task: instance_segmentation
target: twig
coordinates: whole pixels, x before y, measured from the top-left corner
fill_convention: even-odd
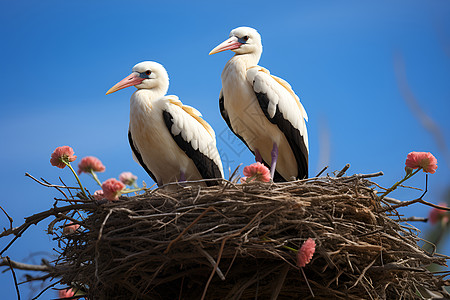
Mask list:
[[[75,198],[73,195],[71,190],[69,189],[71,188],[67,188],[67,190],[69,193],[72,200],[76,199]],[[61,177],[59,177],[59,181],[63,184],[63,186],[67,187],[67,186],[64,181],[63,181]],[[69,200],[67,196],[65,196],[67,200]]]
[[[337,177],[342,177],[345,173],[350,167],[350,164],[347,163],[343,168],[336,176]]]
[[[13,266],[12,266],[10,258],[7,256],[6,255],[6,259],[8,263],[12,273],[15,286],[17,295],[17,299],[20,300],[20,293],[19,288],[17,283],[17,279],[15,274]]]
[[[6,236],[14,234],[15,236],[12,241],[0,252],[1,257],[5,251],[28,229],[31,225],[36,224],[45,219],[51,216],[58,216],[59,213],[72,210],[81,209],[87,210],[95,208],[98,205],[94,202],[83,204],[75,204],[62,207],[55,207],[43,212],[35,214],[25,219],[25,223],[18,227],[3,231],[0,235],[0,238]]]
[[[232,184],[230,185],[234,185],[233,183],[228,180],[221,178],[216,178],[214,179],[206,179],[187,181],[182,181],[183,185],[188,185],[199,183],[214,182],[226,182]],[[162,185],[155,189],[150,192],[152,193],[162,190],[166,187],[169,186],[181,186],[182,188],[182,185],[180,185],[180,182],[171,182]]]
[[[102,237],[103,233],[104,226],[105,226],[107,221],[113,212],[113,209],[110,209],[108,213],[103,221],[99,230],[99,235],[98,233],[97,241],[95,245],[95,255],[96,253],[95,262],[95,275],[98,280],[99,282],[100,280],[100,279],[98,275],[98,262],[100,253],[98,247],[100,241]]]
[[[65,219],[70,221],[75,224],[79,224],[80,222],[81,221],[74,218],[61,213],[60,213],[56,216],[59,217],[62,219]],[[89,229],[90,229],[92,228],[88,225],[83,226]]]
[[[364,276],[368,269],[370,269],[375,262],[376,262],[379,257],[379,255],[377,255],[377,257],[368,265],[364,268],[357,280],[350,288],[351,289],[357,285],[361,280]]]
[[[278,298],[278,296],[282,288],[284,283],[290,267],[289,265],[285,265],[281,271],[281,273],[276,283],[275,284],[275,288],[274,288],[270,299],[273,300],[277,300]]]
[[[325,166],[315,177],[320,177],[318,176],[322,175],[323,171],[324,173],[326,169],[327,170],[329,166]]]
[[[438,209],[448,211],[450,211],[450,207],[446,207],[433,204],[422,199],[424,197],[428,190],[428,174],[426,174],[426,179],[425,190],[422,195],[418,198],[410,201],[406,201],[402,202],[399,204],[382,209],[381,212],[391,211],[391,210],[406,206],[408,206],[415,203],[420,203]]]
[[[429,218],[417,217],[411,216],[413,217],[404,218],[400,218],[399,221],[402,222],[427,222]]]
[[[342,177],[348,169],[349,167],[350,169],[350,164],[346,164],[339,172],[336,176],[337,177]]]
[[[385,212],[388,211],[402,207],[408,206],[412,204],[419,203],[438,209],[448,211],[450,211],[450,207],[446,207],[437,205],[423,200],[424,199],[418,198],[410,201],[405,201],[400,204],[388,208],[384,208],[381,212]]]
[[[392,204],[398,204],[402,203],[402,201],[394,198],[388,197],[384,197],[382,200]]]
[[[229,177],[229,180],[231,183],[234,177],[237,173],[239,169],[242,165],[242,163],[238,165]]]
[[[58,187],[56,186],[53,187],[63,194],[66,199],[68,199],[67,195]],[[45,183],[49,185],[51,185],[50,183],[43,178],[41,176],[41,180]],[[70,192],[70,189],[67,190]],[[61,178],[60,179],[61,181]]]
[[[40,281],[45,282],[47,279],[52,278],[53,278],[53,274],[47,273],[46,275],[35,277],[28,275],[26,276],[27,278],[28,279],[17,284],[20,286],[20,285],[34,281]]]
[[[49,184],[42,182],[37,179],[28,173],[25,173],[25,177],[26,176],[32,179],[42,185],[48,187],[60,188],[75,189],[82,189],[79,187],[72,187],[64,186]]]
[[[221,259],[224,247],[227,240],[235,236],[239,235],[247,229],[257,218],[261,214],[260,210],[249,223],[240,230],[237,232],[228,236],[222,240],[221,246],[218,255],[217,261],[211,274],[207,282],[202,295],[201,300],[205,298],[207,290],[215,272],[218,267],[219,263]]]
[[[33,224],[22,224],[25,225],[22,229],[22,225],[20,228],[21,229],[16,235],[7,245],[0,253],[0,256],[2,256],[5,251],[23,234],[23,232],[24,232]],[[1,237],[3,236],[3,232],[0,236]]]
[[[47,265],[39,265],[27,264],[10,260],[10,259],[7,255],[4,259],[3,257],[1,262],[0,260],[0,266],[5,266],[7,265],[11,267],[11,268],[23,270],[34,271],[50,272],[53,268]]]
[[[382,266],[371,266],[370,269],[372,271],[387,271],[394,270],[403,271],[422,272],[426,272],[426,270],[422,268],[410,267],[405,266],[398,263],[391,262],[393,263],[389,263]]]
[[[45,292],[49,289],[55,286],[61,282],[61,280],[58,281],[48,286],[41,291],[38,295],[33,298],[32,299],[32,300],[36,300],[37,299]]]
[[[303,267],[300,267],[300,269],[304,277],[305,281],[306,282],[309,289],[313,298],[315,297],[311,287],[305,273],[304,272]]]
[[[381,171],[379,171],[379,172],[367,174],[356,174],[351,176],[343,177],[342,178],[342,179],[344,183],[348,182],[357,178],[359,179],[366,178],[370,178],[382,176],[385,174]]]
[[[223,250],[227,239],[224,239],[221,244],[218,255],[217,261],[209,278],[207,282],[202,295],[201,300],[204,300],[206,295],[207,290],[212,279],[217,269],[222,256]]]
[[[211,257],[211,255],[202,248],[199,245],[197,248],[207,259],[211,264],[214,267],[216,265],[216,261]],[[217,275],[219,276],[221,280],[225,280],[226,279],[221,270],[219,269],[221,268],[217,268]]]
[[[193,226],[204,216],[209,212],[215,209],[211,206],[205,210],[188,226],[178,235],[178,237],[171,241],[164,252],[164,254],[167,254],[170,250],[171,246],[175,243]]]
[[[10,223],[10,230],[12,230],[12,228],[13,220],[3,208],[1,205],[0,208],[4,213],[8,219]]]

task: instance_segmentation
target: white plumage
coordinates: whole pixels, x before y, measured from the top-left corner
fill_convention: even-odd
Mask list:
[[[255,29],[247,27],[240,27],[231,31],[230,38],[225,41],[212,50],[209,54],[214,54],[226,50],[231,50],[236,53],[227,63],[222,73],[222,89],[220,97],[220,106],[222,115],[231,130],[243,140],[259,161],[270,162],[272,178],[276,181],[289,180],[296,178],[305,178],[308,174],[308,141],[306,125],[307,115],[303,106],[289,84],[281,78],[271,75],[268,70],[258,65],[262,50],[261,37]]]
[[[215,135],[210,125],[201,118],[201,114],[195,109],[182,103],[176,95],[165,96],[168,89],[169,81],[167,73],[163,66],[155,62],[141,62],[133,67],[133,73],[118,83],[106,93],[108,94],[132,85],[139,89],[132,94],[130,101],[129,141],[132,149],[134,158],[149,174],[159,185],[176,181],[223,178],[223,168],[216,145]]]

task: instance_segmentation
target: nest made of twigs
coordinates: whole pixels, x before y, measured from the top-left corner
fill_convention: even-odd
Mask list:
[[[303,270],[313,293],[317,298],[350,299],[380,299],[415,298],[420,287],[437,292],[447,282],[424,268],[433,263],[445,266],[445,258],[427,253],[417,246],[418,237],[414,228],[395,219],[396,210],[388,214],[383,209],[369,181],[359,176],[340,178],[327,177],[284,183],[256,183],[236,185],[228,181],[213,187],[185,186],[169,189],[159,189],[133,197],[122,197],[119,201],[97,204],[86,210],[89,216],[80,222],[82,229],[73,234],[61,237],[62,253],[56,263],[55,276],[62,277],[62,282],[87,288],[87,296],[92,299],[202,299],[299,299],[313,296],[300,269],[296,264],[296,250],[308,238],[313,238],[317,245],[313,259]]]

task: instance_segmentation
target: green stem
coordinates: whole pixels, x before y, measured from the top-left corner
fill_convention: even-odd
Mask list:
[[[300,250],[298,250],[297,249],[284,245],[280,245],[284,248],[292,251],[296,253]],[[269,239],[265,237],[263,237],[262,240],[265,241],[269,241],[276,242],[276,241]]]
[[[80,180],[79,179],[79,178],[76,173],[72,167],[70,163],[63,161],[70,169],[74,175],[80,187],[83,194],[86,198],[86,199],[90,199],[89,198],[86,193],[84,187],[82,185]]]
[[[300,250],[298,250],[288,246],[282,245],[283,248],[290,250],[296,253]]]
[[[409,174],[406,174],[404,178],[401,180],[397,182],[390,188],[385,191],[379,198],[380,200],[384,198],[387,195],[393,191],[401,184],[408,179],[415,175],[421,168],[418,168],[417,170]]]
[[[256,179],[257,175],[256,173],[255,175],[253,175],[251,176],[246,178],[246,183],[248,183],[252,182],[253,179]]]
[[[95,172],[91,169],[90,172],[93,178],[101,188],[102,185],[100,181],[99,181],[98,177]]]
[[[142,187],[144,188],[130,189],[125,189],[121,191],[121,194],[126,194],[134,192],[143,191],[148,190],[148,188],[146,188]]]

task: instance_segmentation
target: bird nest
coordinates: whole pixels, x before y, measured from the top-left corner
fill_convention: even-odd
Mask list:
[[[419,289],[439,290],[448,282],[424,268],[431,264],[446,265],[445,257],[428,254],[417,245],[418,239],[416,229],[400,221],[396,210],[386,213],[369,181],[361,176],[340,177],[327,177],[284,183],[254,183],[237,185],[226,181],[221,185],[212,187],[184,186],[168,189],[157,189],[142,195],[123,197],[118,201],[75,205],[87,211],[87,217],[79,221],[81,228],[73,234],[60,236],[61,254],[52,275],[62,278],[62,282],[71,285],[76,284],[87,291],[89,299],[278,299],[295,299],[312,297],[342,299],[382,299],[415,298]],[[316,249],[312,261],[302,269],[297,266],[296,251],[307,238],[315,239]]]

